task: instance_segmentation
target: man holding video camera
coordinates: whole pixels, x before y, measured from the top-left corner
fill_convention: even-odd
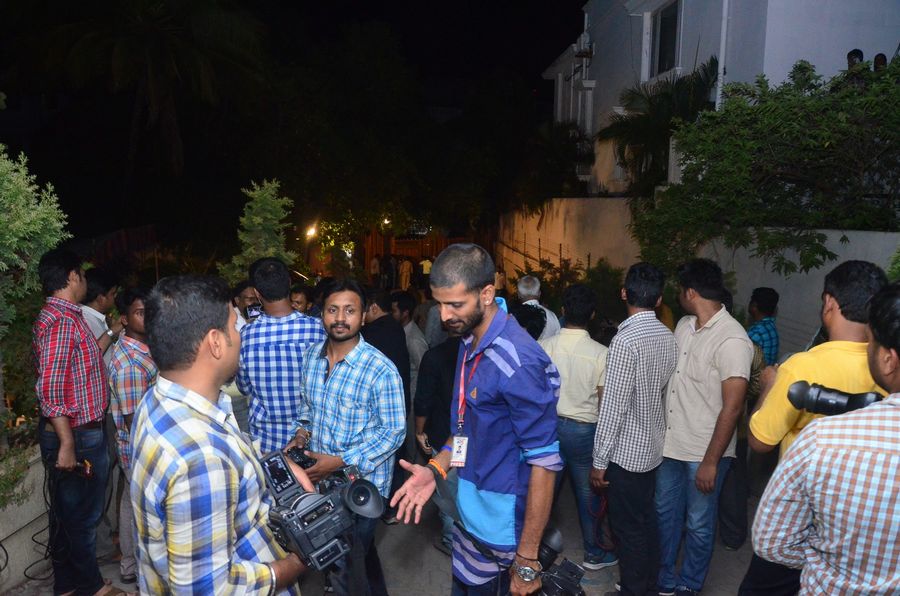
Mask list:
[[[268,594],[284,591],[297,595],[296,582],[305,567],[296,554],[287,554],[276,542],[267,524],[271,501],[256,449],[238,428],[228,395],[219,390],[237,373],[240,344],[235,312],[230,305],[230,293],[224,281],[215,277],[181,276],[161,279],[145,301],[145,325],[152,354],[160,372],[156,386],[143,397],[134,413],[132,474],[130,490],[138,536],[139,589],[142,594],[195,593],[209,594],[232,593]],[[300,467],[291,467],[301,485],[310,492],[314,488]]]
[[[304,356],[301,393],[303,397],[299,411],[295,436],[286,448],[295,446],[307,449],[306,455],[316,462],[305,471],[313,482],[318,482],[347,466],[354,465],[364,477],[375,485],[383,498],[388,496],[391,484],[395,452],[401,445],[406,432],[404,391],[400,375],[394,364],[360,335],[366,303],[363,289],[354,280],[333,280],[324,287],[322,320],[328,339],[311,346]],[[382,570],[374,542],[377,519],[356,516],[349,556],[336,563],[336,571],[328,576],[335,593],[349,596],[387,594]]]
[[[895,283],[882,289],[872,298],[868,313],[871,336],[867,351],[868,368],[877,383],[891,394],[882,401],[843,415],[811,421],[783,457],[761,500],[753,530],[754,550],[764,558],[798,570],[802,592],[812,594],[895,594],[900,592],[900,567],[897,563],[897,535],[900,516],[900,371],[900,284]]]
[[[796,381],[815,383],[849,393],[880,391],[869,373],[866,354],[868,338],[868,302],[887,282],[884,272],[874,264],[863,261],[845,261],[826,275],[823,289],[821,319],[829,340],[805,352],[795,354],[780,366],[766,369],[769,375],[776,373],[770,389],[762,395],[750,420],[748,441],[751,448],[760,453],[769,452],[779,445],[782,457],[801,431],[819,415],[797,409],[788,400],[788,388]],[[795,594],[799,588],[799,571],[768,562],[755,555],[740,588],[741,596]]]

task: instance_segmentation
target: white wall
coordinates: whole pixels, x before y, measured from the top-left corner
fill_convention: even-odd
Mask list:
[[[567,199],[553,199],[546,207],[543,214],[527,216],[520,212],[508,213],[501,217],[496,252],[497,260],[509,274],[517,268],[523,268],[525,259],[521,253],[525,252],[534,258],[538,257],[539,237],[542,256],[547,259],[550,254],[555,263],[558,259],[559,247],[561,243],[564,257],[587,264],[587,256],[590,252],[592,266],[602,256],[615,266],[624,268],[635,262],[639,255],[638,247],[629,234],[630,212],[625,199],[609,198],[571,198]]]
[[[815,65],[817,72],[827,78],[846,68],[846,53],[857,47],[863,51],[865,59],[871,61],[877,52],[885,53],[890,60],[900,41],[900,0],[774,0],[768,0],[764,72],[772,83],[784,81],[795,61],[805,59]]]
[[[728,22],[725,65],[728,67],[724,82],[753,82],[758,74],[764,72],[764,59],[766,39],[767,0],[731,0],[729,8],[730,17]]]
[[[900,233],[855,231],[843,232],[831,230],[822,230],[828,236],[827,247],[838,256],[837,260],[826,264],[820,269],[804,274],[794,274],[787,278],[771,272],[763,261],[750,255],[750,251],[742,249],[734,252],[726,249],[718,242],[704,249],[703,255],[716,260],[725,271],[735,271],[737,285],[734,299],[735,305],[746,309],[752,290],[756,287],[765,286],[774,288],[780,295],[777,323],[781,342],[782,353],[800,350],[811,340],[820,324],[819,316],[825,275],[841,262],[853,259],[870,261],[886,269],[892,256],[900,244]],[[849,243],[840,243],[841,234],[846,234]]]

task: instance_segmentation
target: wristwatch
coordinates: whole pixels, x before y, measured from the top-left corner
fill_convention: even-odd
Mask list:
[[[105,334],[112,339],[112,338],[116,337],[115,336],[114,332],[110,329],[106,329]]]
[[[540,573],[539,571],[533,568],[528,566],[520,565],[518,563],[514,563],[514,570],[519,577],[521,579],[525,582],[531,582],[535,581],[538,577]]]

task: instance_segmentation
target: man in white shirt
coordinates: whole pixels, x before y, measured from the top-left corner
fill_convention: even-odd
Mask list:
[[[574,491],[582,532],[584,551],[584,567],[595,570],[615,565],[617,561],[610,536],[602,545],[594,533],[594,520],[590,507],[593,496],[590,482],[594,436],[606,372],[607,348],[592,339],[587,332],[587,326],[594,314],[597,300],[595,292],[586,284],[574,284],[565,290],[563,297],[563,310],[567,324],[558,334],[538,341],[559,371],[561,382],[557,412],[558,417],[557,430],[562,458]]]
[[[123,327],[120,320],[113,321],[112,328],[108,324],[106,316],[113,308],[118,289],[115,277],[108,271],[98,268],[92,268],[85,272],[87,283],[87,293],[81,304],[81,309],[85,319],[94,337],[96,338],[103,356],[104,364],[108,366],[111,359],[112,352],[110,348]]]
[[[391,294],[392,317],[402,325],[405,334],[410,363],[410,395],[415,397],[417,384],[418,372],[422,358],[429,347],[424,335],[413,320],[413,312],[417,303],[408,291],[402,291]]]
[[[560,332],[560,324],[556,315],[550,310],[539,303],[540,295],[540,282],[536,277],[528,275],[519,279],[517,283],[517,293],[520,300],[523,304],[532,304],[541,308],[545,311],[547,320],[544,329],[538,339],[540,341],[552,337]]]

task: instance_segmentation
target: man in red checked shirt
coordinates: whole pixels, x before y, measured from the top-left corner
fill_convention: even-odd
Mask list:
[[[39,438],[42,457],[47,467],[50,496],[50,544],[54,574],[54,594],[66,595],[76,593],[101,595],[121,592],[103,581],[96,559],[96,526],[102,513],[109,466],[107,442],[102,423],[108,403],[107,379],[99,347],[82,314],[79,303],[84,297],[87,289],[81,258],[65,249],[54,249],[45,254],[39,262],[38,273],[47,300],[34,325],[33,349],[37,371],[36,392],[41,412]]]

